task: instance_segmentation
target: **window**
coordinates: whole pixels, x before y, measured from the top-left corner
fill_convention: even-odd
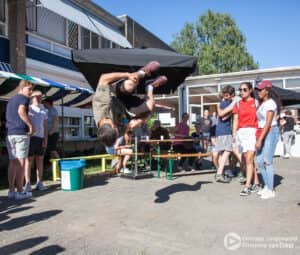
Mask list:
[[[274,86],[278,87],[283,88],[283,80],[269,80],[272,82],[273,86]]]
[[[102,43],[101,44],[102,48],[110,48],[111,44],[110,40],[107,39],[103,37],[101,39]]]
[[[117,44],[113,42],[112,43],[112,48],[119,48],[121,47]]]
[[[80,129],[81,125],[81,118],[79,117],[64,117],[64,135],[65,139],[79,138],[81,135]],[[59,117],[59,131],[62,135],[62,117]]]
[[[60,43],[66,45],[66,19],[49,10],[45,8],[37,8],[37,33],[41,35]]]
[[[27,38],[28,44],[33,45],[31,46],[35,46],[39,48],[45,49],[50,51],[51,49],[51,45],[49,41],[45,40],[42,39],[34,36],[28,35]]]
[[[0,35],[6,35],[5,26],[5,25],[0,23]]]
[[[90,47],[90,35],[91,37],[90,33],[91,35],[90,31],[84,28],[81,28],[81,48],[84,49],[89,49]]]
[[[5,22],[5,17],[6,19],[5,14],[5,0],[0,0],[0,21]]]
[[[84,137],[95,137],[97,133],[97,130],[94,122],[93,117],[89,116],[84,116]]]
[[[99,36],[96,34],[95,33],[91,33],[92,38],[90,39],[92,39],[91,42],[91,48],[95,49],[99,48]]]
[[[32,1],[28,0],[26,2],[26,29],[29,31],[37,31],[37,22],[36,9],[37,9],[36,5],[36,1]]]
[[[286,79],[286,88],[300,88],[300,78],[295,78],[293,79]]]
[[[78,49],[78,25],[70,21],[69,20],[67,24],[68,26],[68,47],[75,49]]]

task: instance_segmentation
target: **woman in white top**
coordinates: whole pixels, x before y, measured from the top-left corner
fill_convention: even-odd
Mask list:
[[[264,184],[264,188],[258,192],[262,199],[267,199],[275,197],[274,186],[274,177],[273,158],[278,140],[279,136],[279,129],[277,123],[277,118],[278,112],[280,108],[280,102],[279,98],[272,88],[273,87],[271,81],[263,80],[257,84],[256,89],[258,91],[258,95],[261,102],[257,110],[258,128],[256,136],[257,136],[257,141],[255,146],[257,151],[256,155],[257,159],[257,167],[263,178]]]

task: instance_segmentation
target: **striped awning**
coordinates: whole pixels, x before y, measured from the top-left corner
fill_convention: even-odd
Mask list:
[[[0,71],[10,72],[14,72],[13,71],[10,64],[4,62],[0,62]]]
[[[27,75],[16,74],[10,72],[0,71],[0,99],[7,100],[13,96],[17,93],[17,87],[21,79],[29,81],[35,85],[35,89],[42,91],[46,98],[52,99],[56,105],[62,105],[63,100],[63,105],[70,106],[78,106],[84,103],[91,101],[94,91],[90,89],[68,84],[61,83],[47,79],[43,78],[39,78]]]

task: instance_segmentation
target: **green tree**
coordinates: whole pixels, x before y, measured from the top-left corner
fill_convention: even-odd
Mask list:
[[[246,70],[257,69],[258,65],[253,58],[248,52],[246,48],[246,38],[239,29],[232,17],[228,14],[213,13],[210,9],[204,15],[200,16],[195,23],[186,23],[180,33],[175,35],[171,46],[177,51],[181,53],[197,57],[198,61],[198,70],[199,74],[205,74],[222,73]]]

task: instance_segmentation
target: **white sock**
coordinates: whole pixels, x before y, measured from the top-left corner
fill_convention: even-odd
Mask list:
[[[139,70],[138,73],[140,78],[144,78],[146,74],[143,70]]]
[[[150,91],[148,90],[153,91],[153,86],[151,85],[147,85],[146,88],[146,92]]]

